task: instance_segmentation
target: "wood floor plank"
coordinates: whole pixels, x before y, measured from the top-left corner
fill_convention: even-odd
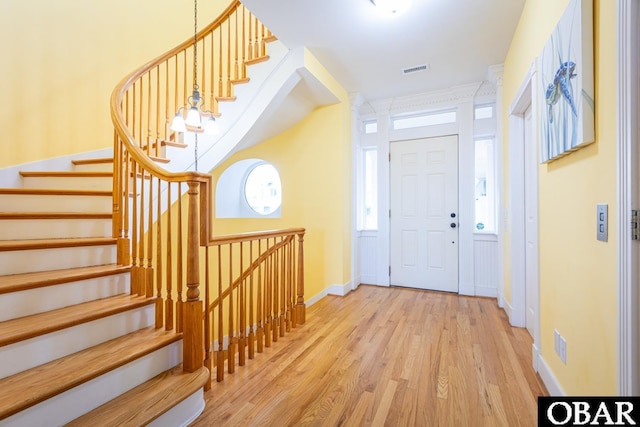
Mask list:
[[[346,425],[487,426],[535,426],[537,415],[536,396],[547,394],[541,381],[531,367],[531,339],[525,330],[511,327],[506,316],[493,299],[405,289],[362,286],[345,297],[328,296],[307,309],[307,323],[284,337],[245,366],[236,368],[236,373],[213,385],[205,395],[208,404],[203,414],[194,422],[194,426],[229,425],[229,419],[244,426],[281,425]]]

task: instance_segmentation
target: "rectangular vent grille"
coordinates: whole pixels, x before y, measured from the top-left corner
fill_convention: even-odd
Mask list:
[[[428,71],[430,67],[429,66],[428,64],[421,64],[423,65],[419,65],[402,69],[402,74],[405,75],[419,72]]]

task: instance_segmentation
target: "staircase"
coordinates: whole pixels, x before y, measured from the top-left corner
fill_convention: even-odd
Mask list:
[[[33,164],[20,172],[20,188],[0,188],[0,426],[119,425],[186,426],[204,410],[204,389],[209,388],[214,367],[218,381],[223,380],[225,364],[229,373],[249,359],[305,320],[303,252],[304,228],[213,237],[209,223],[198,218],[210,218],[211,175],[193,172],[193,141],[168,132],[174,108],[186,102],[188,74],[179,67],[193,51],[191,39],[124,78],[112,94],[111,111],[115,134],[113,157],[73,160],[64,171],[34,170]],[[201,140],[200,166],[207,171],[236,151],[252,145],[291,126],[317,106],[337,102],[334,94],[306,68],[309,58],[304,49],[289,51],[236,0],[197,36],[203,52],[213,52],[212,42],[232,38],[240,47],[215,47],[223,58],[203,59],[201,63],[216,64],[216,77],[199,83],[208,101],[207,107],[221,117],[223,132],[216,141]],[[229,283],[221,284],[220,261],[240,247],[240,264],[229,268]],[[1,171],[0,180],[15,187],[17,169]],[[206,277],[199,277],[199,263],[220,268]],[[151,81],[160,90],[148,90]],[[56,168],[64,168],[56,158]],[[166,222],[156,220],[166,214]]]
[[[22,172],[23,188],[0,188],[0,340],[0,426],[109,425],[142,425],[154,421],[161,425],[186,425],[204,409],[203,386],[210,376],[206,367],[189,374],[182,371],[182,334],[155,328],[155,298],[130,294],[130,266],[116,265],[116,239],[112,238],[112,158],[75,162],[70,172]]]

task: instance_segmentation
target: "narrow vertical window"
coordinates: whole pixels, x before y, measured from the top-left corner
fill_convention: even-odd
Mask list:
[[[495,181],[494,139],[480,139],[475,141],[475,232],[496,233]]]
[[[362,183],[361,205],[361,229],[377,229],[377,224],[378,220],[377,213],[377,151],[375,148],[365,148],[363,152]]]

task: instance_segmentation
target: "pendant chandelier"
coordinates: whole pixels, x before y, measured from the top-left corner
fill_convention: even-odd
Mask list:
[[[194,39],[193,74],[193,90],[191,95],[187,100],[188,105],[183,106],[179,108],[171,124],[170,129],[176,132],[188,132],[203,133],[211,135],[219,133],[218,125],[215,119],[213,111],[207,110],[203,110],[204,101],[200,96],[197,71],[198,67],[197,34],[197,0],[194,0]],[[186,110],[186,118],[183,116]]]

